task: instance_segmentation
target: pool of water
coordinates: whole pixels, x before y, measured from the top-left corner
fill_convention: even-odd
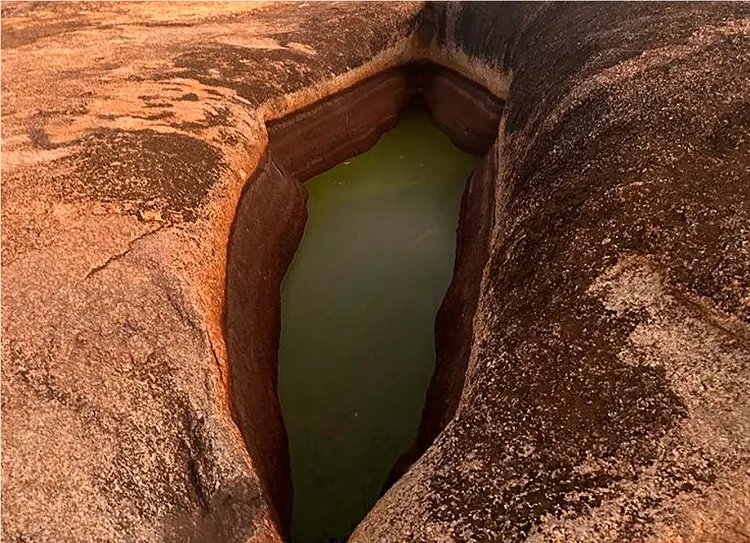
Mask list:
[[[279,394],[289,439],[294,493],[292,543],[343,542],[374,504],[395,460],[413,445],[434,363],[434,319],[452,276],[459,205],[465,181],[477,159],[455,148],[430,122],[425,114],[411,111],[369,151],[339,165],[307,182],[309,217],[301,244],[282,285],[282,321],[279,370]]]

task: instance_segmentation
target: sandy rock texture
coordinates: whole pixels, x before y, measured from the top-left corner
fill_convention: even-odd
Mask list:
[[[405,472],[352,534],[354,542],[387,541],[750,541],[750,84],[750,6],[742,4],[293,3],[2,3],[2,530],[7,541],[282,541],[288,524],[291,491],[286,442],[275,393],[279,283],[304,226],[304,191],[297,181],[319,168],[313,143],[336,159],[369,146],[414,93],[420,93],[441,127],[460,145],[489,151],[471,178],[462,206],[456,274],[438,319],[438,362],[415,449],[400,468]],[[357,88],[377,93],[380,115],[362,114],[356,136],[344,138],[327,118],[367,105],[364,95],[336,93]],[[451,68],[427,79],[410,68],[417,61]],[[505,101],[505,107],[455,80],[466,77]],[[291,119],[315,119],[301,129]]]

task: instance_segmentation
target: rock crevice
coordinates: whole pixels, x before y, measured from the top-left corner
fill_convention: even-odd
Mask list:
[[[300,240],[306,219],[304,181],[373,146],[384,132],[393,127],[406,107],[423,107],[456,144],[476,154],[483,154],[492,144],[503,102],[472,82],[445,68],[422,62],[391,68],[335,95],[293,113],[267,123],[269,140],[267,153],[247,183],[235,215],[228,255],[226,330],[235,418],[253,457],[258,459],[259,471],[283,526],[288,526],[291,513],[292,490],[287,441],[276,393],[281,281]],[[492,209],[489,171],[494,163],[495,150],[490,150],[479,174],[473,176],[462,203],[459,255],[457,270],[471,267],[471,272],[461,272],[450,295],[441,313],[451,336],[443,354],[445,370],[457,377],[461,366],[447,363],[457,348],[464,358],[468,356],[469,332],[482,266],[482,241],[475,247],[474,223],[484,232],[480,236],[486,244],[488,211]],[[459,115],[448,105],[459,103],[465,116]],[[430,437],[438,431],[430,424]],[[436,401],[444,391],[436,391]]]

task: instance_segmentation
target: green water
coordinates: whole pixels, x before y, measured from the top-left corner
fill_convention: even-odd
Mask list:
[[[331,169],[307,182],[309,217],[302,242],[283,283],[279,394],[289,439],[294,490],[293,543],[343,541],[374,504],[395,460],[413,444],[434,362],[434,319],[453,272],[458,211],[465,181],[477,159],[453,147],[447,137],[436,129],[424,113],[410,112],[369,151]]]

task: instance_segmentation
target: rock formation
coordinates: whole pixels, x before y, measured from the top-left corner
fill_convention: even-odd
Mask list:
[[[351,541],[739,541],[750,538],[750,159],[750,7],[744,4],[234,3],[2,4],[2,527],[7,541],[284,541],[292,495],[284,431],[275,392],[279,285],[305,224],[303,180],[372,145],[411,100],[419,100],[458,146],[486,154],[467,186],[462,207],[456,273],[436,323],[438,360],[416,445],[393,472],[401,476],[354,532]]]

